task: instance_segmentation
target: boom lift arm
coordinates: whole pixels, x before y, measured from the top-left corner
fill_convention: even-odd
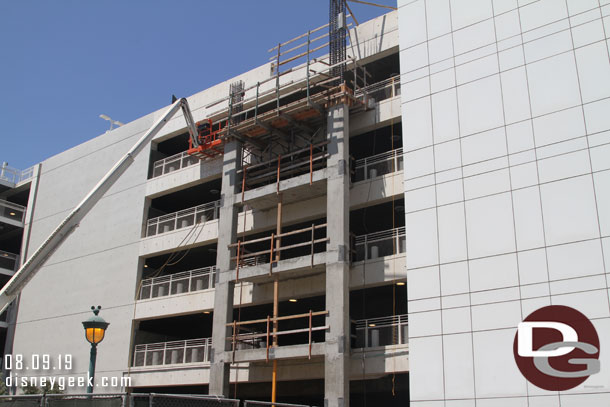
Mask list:
[[[104,194],[116,181],[134,161],[135,157],[152,138],[157,134],[180,108],[183,113],[192,140],[197,138],[197,129],[186,99],[182,98],[175,101],[170,107],[136,143],[110,170],[72,211],[66,217],[31,256],[27,260],[0,291],[0,313],[2,313],[19,294],[23,288],[33,277],[51,253],[59,247],[65,238],[79,223],[94,206]]]

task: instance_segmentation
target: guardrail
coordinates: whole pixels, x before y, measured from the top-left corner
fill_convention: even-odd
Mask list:
[[[160,176],[198,163],[200,159],[194,156],[190,155],[185,151],[184,152],[176,154],[172,156],[153,162],[153,169],[152,178]]]
[[[360,99],[371,98],[377,102],[400,95],[401,94],[400,75],[396,75],[385,80],[356,89],[354,96],[359,99]]]
[[[32,178],[34,170],[33,166],[28,168],[24,170],[19,170],[15,168],[9,166],[5,164],[0,167],[0,179],[13,184],[18,184],[26,181]]]
[[[147,220],[146,237],[152,236],[191,226],[197,223],[204,223],[210,220],[219,219],[220,200],[216,201],[183,210]]]
[[[13,253],[7,252],[0,250],[0,268],[16,271],[19,265],[19,255]]]
[[[404,226],[398,228],[357,236],[354,240],[353,261],[371,260],[382,257],[406,252],[406,231]]]
[[[328,148],[329,140],[324,141],[316,144],[310,144],[307,148],[300,149],[265,162],[245,166],[237,172],[242,184],[242,201],[244,197],[245,190],[254,189],[268,184],[276,183],[278,193],[280,181],[309,173],[310,177],[310,186],[313,182],[313,172],[326,167],[326,161],[328,157]]]
[[[356,182],[370,179],[387,174],[403,170],[403,148],[400,148],[361,159],[355,161],[354,173],[353,178],[353,182]]]
[[[179,273],[142,280],[139,296],[139,300],[155,298],[186,293],[214,288],[215,284],[215,280],[216,266],[209,266]]]
[[[392,345],[405,344],[408,342],[408,314],[358,320],[356,322],[356,339],[355,348],[363,348]]]
[[[202,338],[200,339],[194,339],[145,344],[136,345],[134,353],[133,367],[154,366],[209,362],[209,358],[212,342],[212,338]]]
[[[285,259],[296,257],[287,251],[298,249],[302,249],[303,253],[309,254],[311,259],[311,266],[313,267],[317,244],[328,242],[329,237],[316,238],[315,233],[318,229],[323,230],[326,235],[326,223],[323,224],[313,224],[309,227],[282,233],[277,235],[273,233],[269,236],[251,240],[244,241],[238,240],[238,242],[229,245],[229,249],[236,249],[236,256],[231,257],[231,260],[235,260],[236,268],[236,280],[239,280],[239,269],[242,268],[267,263],[270,265],[269,273],[271,274],[273,263],[278,261],[281,257]],[[305,241],[284,246],[279,243],[283,238],[296,235],[302,235]],[[245,247],[253,244],[262,247],[269,247],[269,249],[265,249],[252,252]]]
[[[0,200],[0,217],[3,217],[20,222],[24,222],[26,207],[3,200]]]
[[[308,338],[307,342],[309,351],[308,357],[311,358],[313,340],[312,336],[314,332],[325,331],[331,327],[324,325],[325,319],[317,318],[322,316],[326,317],[329,313],[328,311],[313,311],[311,310],[307,313],[275,317],[268,316],[264,319],[244,321],[234,321],[225,325],[232,329],[232,335],[225,339],[232,342],[233,360],[235,355],[236,350],[247,348],[266,347],[266,360],[269,361],[269,350],[273,343],[280,336],[284,335],[307,334]],[[278,326],[280,321],[294,320],[301,320],[305,318],[307,327],[287,330],[279,330]],[[323,323],[314,322],[314,318],[321,320]],[[245,333],[240,333],[244,330],[248,331]]]

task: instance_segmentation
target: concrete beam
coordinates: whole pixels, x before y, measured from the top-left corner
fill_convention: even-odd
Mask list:
[[[278,359],[276,360],[290,359],[307,358],[309,354],[309,344],[298,344],[300,345],[281,346],[269,349],[269,360]],[[237,350],[236,349],[234,363],[244,362],[250,362],[265,361],[267,353],[265,348],[260,348],[256,349],[249,349]],[[325,344],[321,343],[313,343],[312,346],[311,353],[312,357],[325,355]],[[230,351],[225,354],[226,359],[231,360],[233,353]]]
[[[323,266],[326,262],[326,253],[323,252],[314,254],[313,259],[313,268],[311,255],[304,256],[283,260],[276,262],[272,265],[272,274],[269,273],[270,267],[269,263],[239,269],[239,279],[261,283],[273,281],[274,275],[281,273],[280,278],[292,277],[296,275],[303,277],[312,274],[318,273],[324,269]],[[225,279],[236,280],[236,271],[232,270],[231,272],[221,276],[221,281]]]

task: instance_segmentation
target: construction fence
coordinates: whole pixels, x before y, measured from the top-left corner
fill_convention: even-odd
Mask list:
[[[119,393],[115,394],[57,394],[35,395],[0,396],[0,407],[242,407],[268,406],[283,407],[311,407],[304,405],[277,403],[259,401],[230,399],[207,395],[164,394],[150,393],[143,394],[139,393]]]

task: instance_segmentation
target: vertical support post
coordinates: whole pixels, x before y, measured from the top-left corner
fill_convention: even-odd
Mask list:
[[[276,94],[277,112],[278,116],[280,113],[279,111],[280,107],[280,90],[279,92],[280,84],[280,55],[281,43],[278,44],[278,49],[276,63]]]
[[[276,186],[277,190],[276,193],[279,194],[280,186],[280,179],[281,161],[281,155],[278,156],[277,175]]]
[[[269,360],[269,349],[270,343],[269,345],[270,333],[270,318],[268,314],[267,318],[266,335],[266,362],[270,361]]]
[[[274,259],[274,253],[275,239],[275,235],[276,234],[272,233],[270,243],[271,241],[270,248],[269,268],[269,275],[272,275],[272,270]]]
[[[310,68],[309,70],[310,64],[310,30],[308,30],[307,37],[307,67],[306,71],[307,85],[307,105],[311,107],[310,94]]]
[[[282,226],[283,198],[283,194],[279,194],[278,197],[277,211],[276,228],[276,233],[277,239],[276,237],[275,262],[279,262],[281,258],[281,242]]]
[[[273,346],[278,347],[278,338],[277,334],[278,330],[279,304],[279,275],[276,274],[274,281],[273,290]],[[279,263],[281,256],[281,250],[282,216],[282,208],[283,198],[282,194],[279,194],[278,199],[276,232],[278,237],[276,243],[276,256],[275,260]],[[276,403],[277,383],[277,360],[273,359],[272,384],[272,390],[271,401]],[[282,157],[278,157],[278,188],[279,186],[279,161]],[[272,254],[273,252],[273,246],[272,248]]]
[[[89,383],[90,383],[94,382],[95,368],[96,364],[97,350],[97,344],[92,343],[91,346],[90,354],[89,373],[88,371],[89,377]],[[87,393],[90,394],[93,392],[93,386],[90,384],[88,384],[87,389]]]
[[[232,352],[233,356],[232,357],[234,362],[236,347],[236,338],[237,334],[236,330],[237,330],[236,322],[234,319],[232,329],[233,329],[232,340]]]
[[[328,239],[326,258],[326,309],[328,313],[325,326],[330,326],[326,333],[325,344],[325,407],[338,407],[349,406],[350,350],[349,283],[349,211],[350,207],[349,188],[349,108],[344,102],[329,108],[327,116],[327,139],[329,139],[327,169],[328,174],[327,187],[327,233]]]
[[[260,82],[257,82],[256,92],[256,96],[255,113],[255,124],[258,120],[257,118],[258,114],[259,96],[259,92]]]
[[[241,240],[238,240],[237,252],[236,261],[236,282],[240,281],[239,280],[239,271],[241,263]]]
[[[311,359],[312,341],[312,311],[310,308],[309,315],[309,352],[308,359]]]
[[[242,144],[234,139],[224,144],[223,167],[222,172],[221,203],[219,220],[216,267],[212,341],[212,348],[210,354],[210,376],[209,393],[213,395],[229,397],[230,362],[228,352],[230,344],[227,340],[231,333],[231,325],[227,326],[233,319],[234,287],[235,283],[230,277],[233,266],[231,259],[232,255],[229,245],[237,241],[237,230],[238,208],[235,202],[239,184],[238,172],[242,163]]]
[[[314,266],[314,253],[315,245],[314,247],[315,237],[315,224],[312,223],[311,230],[311,266],[309,267],[313,268]]]
[[[313,144],[310,144],[310,181],[310,185],[312,185],[313,181]]]
[[[398,344],[402,344],[402,330],[401,321],[401,317],[399,314],[397,318],[398,337]]]
[[[247,166],[244,166],[243,171],[242,185],[241,198],[242,204],[244,203],[244,199],[246,182],[246,178]],[[244,216],[244,222],[245,220],[245,214]]]

